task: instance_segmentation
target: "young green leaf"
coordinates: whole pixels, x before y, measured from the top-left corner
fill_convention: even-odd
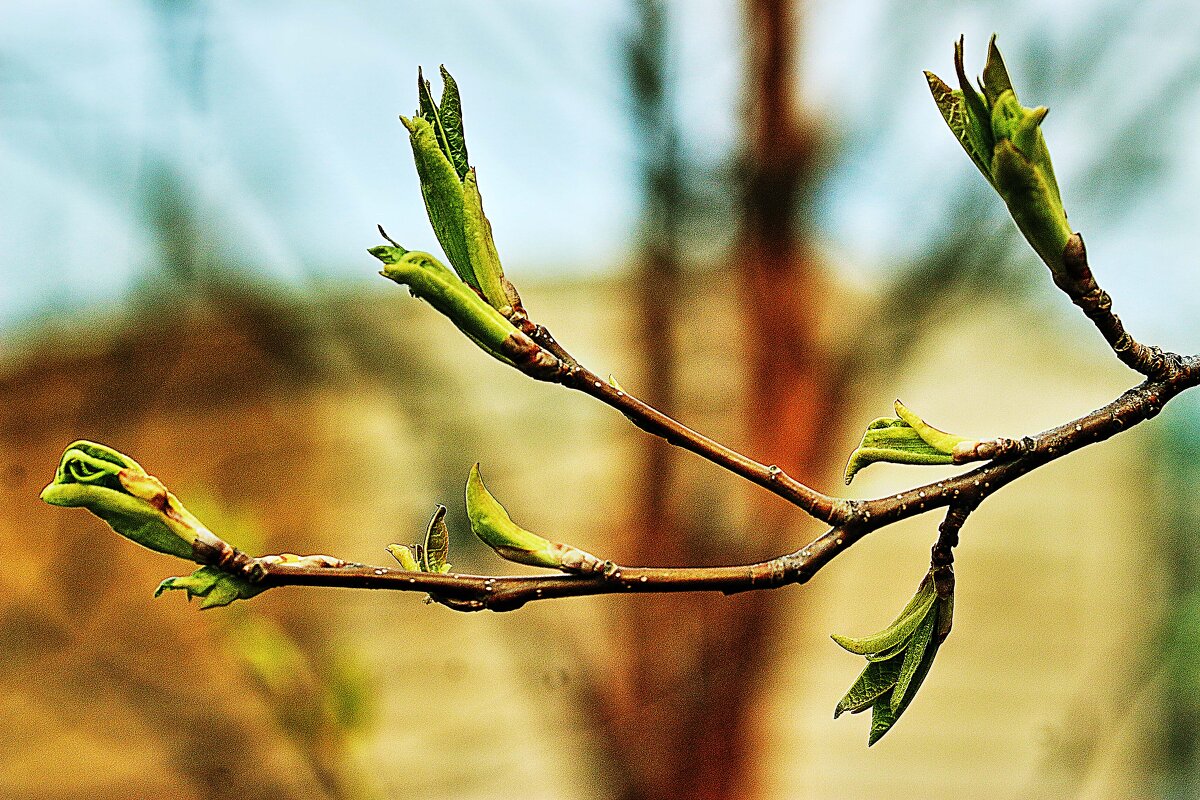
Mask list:
[[[880,651],[876,653],[870,653],[864,654],[868,661],[884,661],[904,652],[908,644],[909,640],[904,640],[889,648]]]
[[[869,662],[859,677],[835,708],[834,715],[835,719],[845,712],[858,713],[865,710],[878,701],[881,696],[891,690],[897,684],[903,659],[901,654],[882,661]]]
[[[887,733],[908,707],[928,674],[939,647],[938,643],[934,642],[924,649],[923,657],[910,680],[907,693],[894,705],[897,689],[893,689],[891,694],[878,700],[873,707],[872,725],[867,746],[873,745]]]
[[[991,149],[977,127],[969,116],[962,91],[953,90],[932,72],[926,71],[924,73],[935,101],[946,122],[972,161],[990,183],[991,179],[990,170]]]
[[[833,637],[844,647],[867,657],[868,663],[856,682],[835,709],[835,718],[845,711],[856,713],[872,708],[872,724],[868,742],[871,746],[890,730],[912,700],[927,674],[942,640],[942,612],[952,612],[945,599],[939,597],[932,569],[924,578],[917,592],[894,623],[880,634],[860,640],[848,640],[843,637]]]
[[[951,455],[956,445],[969,440],[965,437],[959,436],[942,431],[928,424],[905,406],[897,398],[894,402],[894,409],[898,418],[911,428],[916,431],[922,440],[940,453]]]
[[[960,36],[959,40],[955,43],[954,64],[961,94],[967,111],[973,143],[981,152],[990,154],[995,142],[990,127],[990,115],[985,98],[979,95],[967,77],[964,64],[964,38]]]
[[[897,400],[895,406],[897,418],[877,418],[869,424],[860,444],[848,459],[844,480],[848,485],[862,468],[879,461],[915,465],[938,465],[956,463],[955,456],[961,446],[976,444],[973,440],[942,431],[926,423]]]
[[[439,504],[429,523],[421,553],[421,566],[423,571],[439,574],[443,574],[451,571],[451,566],[448,562],[449,542],[449,533],[444,520],[446,513],[446,507]]]
[[[428,302],[448,318],[473,341],[492,356],[511,365],[512,361],[504,355],[507,339],[520,335],[516,328],[494,308],[430,254],[382,245],[368,250],[385,265],[381,274],[394,281],[408,286],[413,294]]]
[[[868,747],[872,746],[888,732],[897,720],[898,716],[891,707],[892,691],[872,705],[872,719],[868,742]]]
[[[934,609],[926,615],[921,624],[908,642],[891,701],[893,711],[898,709],[909,691],[910,685],[929,647],[936,647],[932,640],[937,621],[937,607],[935,603]]]
[[[901,613],[888,627],[877,633],[858,639],[835,634],[831,636],[840,646],[852,653],[866,655],[884,652],[905,642],[914,634],[931,610],[936,599],[936,588],[931,578],[927,575],[920,585],[915,595]]]
[[[463,126],[461,100],[457,84],[446,68],[441,65],[440,70],[443,81],[443,91],[438,113],[444,132],[448,158],[454,166],[460,178],[464,178],[470,168],[468,161],[467,151]]]
[[[476,171],[472,168],[466,174],[463,184],[463,212],[464,234],[473,273],[478,283],[478,287],[490,305],[497,309],[505,308],[509,302],[503,283],[504,274],[493,238],[492,227],[484,212],[478,187]]]
[[[409,546],[394,544],[389,544],[386,549],[397,561],[404,570],[416,572],[422,571],[422,567],[418,561],[412,550]]]
[[[448,139],[441,115],[437,106],[432,97],[430,82],[424,78],[422,69],[418,66],[418,96],[419,106],[417,115],[429,123],[433,131],[435,140],[439,148],[448,161],[450,160],[450,151]]]
[[[438,132],[424,116],[411,118],[400,116],[401,120],[410,133],[410,142],[428,216],[436,236],[453,268],[466,283],[478,289],[479,285],[473,272],[464,230],[463,187],[462,182],[438,141]]]
[[[922,439],[919,433],[897,418],[878,418],[869,424],[859,445],[852,453],[848,460],[845,472],[845,481],[848,486],[860,470],[877,461],[913,465],[944,465],[953,463],[952,456],[935,448]]]

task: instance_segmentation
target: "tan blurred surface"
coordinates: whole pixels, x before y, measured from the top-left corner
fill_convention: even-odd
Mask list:
[[[490,486],[522,524],[608,555],[600,515],[622,516],[631,477],[621,466],[641,432],[589,399],[531,381],[478,353],[425,305],[394,291],[308,301],[219,294],[187,313],[166,309],[139,324],[97,319],[9,350],[0,384],[3,481],[0,485],[0,703],[13,731],[0,753],[0,795],[7,797],[606,797],[607,773],[580,697],[604,670],[606,614],[638,597],[543,603],[510,615],[458,614],[408,595],[282,588],[238,607],[201,614],[176,596],[150,598],[157,581],[188,566],[122,541],[87,514],[45,507],[36,500],[66,443],[92,437],[133,455],[216,530],[252,550],[322,552],[382,564],[387,543],[413,541],[436,501],[450,505],[456,569],[504,573],[510,568],[464,538],[461,487],[471,462],[482,461]],[[890,619],[921,578],[937,521],[932,514],[873,535],[804,587],[778,592],[777,602],[805,607],[767,648],[779,654],[763,716],[759,782],[768,797],[1134,797],[1147,777],[1143,703],[1118,700],[1142,671],[1139,608],[1159,602],[1151,565],[1133,556],[1141,510],[1135,489],[1147,479],[1140,431],[1026,477],[985,504],[962,533],[956,627],[914,706],[883,742],[868,751],[863,718],[832,719],[832,707],[860,668],[827,635],[870,631]],[[1024,307],[931,338],[904,373],[858,402],[861,423],[885,412],[896,394],[929,419],[965,433],[1021,435],[1087,412],[1132,382],[1078,326],[1058,330]],[[626,329],[622,286],[601,282],[530,287],[527,304],[582,360],[636,392],[638,379],[615,331]],[[713,295],[698,303],[683,344],[686,421],[737,442],[738,354],[715,347],[707,332],[727,301]],[[259,619],[296,648],[277,686],[247,658],[246,621]],[[852,496],[871,496],[934,477],[934,473],[881,464],[856,480]],[[328,700],[345,664],[362,680],[356,722],[335,719]],[[736,521],[745,489],[713,472],[714,502]],[[837,426],[847,453],[861,426]],[[797,539],[816,532],[798,517]]]

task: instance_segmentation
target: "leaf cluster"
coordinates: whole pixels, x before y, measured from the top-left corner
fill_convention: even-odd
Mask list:
[[[993,35],[989,43],[987,59],[977,92],[965,73],[962,38],[955,44],[954,61],[959,88],[954,90],[932,72],[924,72],[933,97],[946,122],[972,161],[1003,199],[1019,228],[1039,255],[1052,270],[1061,270],[1063,252],[1072,233],[1065,214],[1058,185],[1041,126],[1048,112],[1045,107],[1027,108],[1020,103]]]
[[[940,598],[932,569],[922,581],[915,595],[896,619],[887,628],[860,639],[834,634],[832,639],[849,652],[866,657],[867,663],[861,674],[835,708],[834,718],[848,711],[854,715],[872,709],[872,720],[868,743],[869,747],[880,740],[892,727],[908,707],[928,673],[938,649],[948,633],[953,613],[953,594]]]

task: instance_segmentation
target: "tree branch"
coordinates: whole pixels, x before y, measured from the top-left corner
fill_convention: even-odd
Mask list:
[[[613,386],[582,366],[576,366],[563,372],[557,381],[563,385],[589,395],[618,410],[639,428],[698,455],[784,498],[817,519],[833,526],[849,520],[853,513],[853,501],[831,497],[813,489],[793,478],[776,465],[763,464],[699,433],[661,412],[620,388]]]
[[[993,462],[966,473],[883,498],[864,501],[830,500],[836,509],[848,509],[845,519],[798,551],[749,565],[708,567],[629,567],[614,564],[603,573],[492,577],[451,573],[437,574],[357,564],[310,568],[287,563],[267,564],[262,588],[293,585],[399,590],[430,593],[432,599],[457,610],[512,610],[534,600],[606,594],[661,592],[718,591],[728,594],[804,583],[838,555],[871,532],[940,507],[950,507],[932,554],[933,566],[953,580],[948,570],[959,531],[969,514],[988,496],[1025,474],[1087,446],[1108,439],[1156,415],[1175,395],[1200,383],[1200,356],[1164,354],[1162,374],[1128,390],[1110,403],[1086,415],[1031,437],[1027,451],[1010,459]],[[580,368],[577,374],[586,377],[610,405],[633,411],[641,421],[652,421],[671,436],[660,434],[672,442],[679,429],[688,433],[685,446],[717,462],[734,459],[744,470],[737,473],[758,477],[757,464],[673,421]]]

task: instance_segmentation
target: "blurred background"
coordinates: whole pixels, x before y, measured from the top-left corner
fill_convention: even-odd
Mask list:
[[[874,497],[954,472],[876,465],[843,492],[840,471],[866,424],[899,397],[936,424],[963,434],[1022,436],[1090,411],[1136,381],[1051,282],[937,114],[920,70],[952,77],[952,41],[965,33],[968,71],[977,74],[994,30],[1025,103],[1052,107],[1045,128],[1073,225],[1085,233],[1096,272],[1134,336],[1183,352],[1200,350],[1195,228],[1200,18],[1188,2],[785,2],[779,0],[361,3],[140,0],[9,2],[0,5],[0,680],[0,796],[15,798],[528,798],[1194,797],[1200,794],[1200,614],[1197,401],[1184,395],[1153,423],[1038,472],[986,502],[962,532],[956,628],[907,716],[870,751],[863,717],[832,720],[832,708],[861,667],[827,637],[879,630],[905,602],[924,573],[939,518],[921,517],[870,536],[805,587],[735,596],[604,597],[535,605],[512,614],[459,614],[409,595],[289,588],[203,615],[179,596],[150,597],[157,582],[188,567],[125,542],[87,514],[48,508],[36,499],[70,440],[94,438],[136,457],[218,533],[251,552],[321,552],[382,564],[387,543],[417,540],[436,502],[449,505],[455,569],[495,574],[512,570],[468,537],[461,488],[474,460],[519,523],[628,564],[746,563],[794,549],[822,529],[789,506],[641,433],[595,401],[531,381],[481,354],[431,309],[375,275],[376,223],[409,248],[434,249],[399,115],[415,109],[415,67],[449,66],[463,90],[466,132],[506,270],[535,316],[587,365],[696,427],[829,492]]]

